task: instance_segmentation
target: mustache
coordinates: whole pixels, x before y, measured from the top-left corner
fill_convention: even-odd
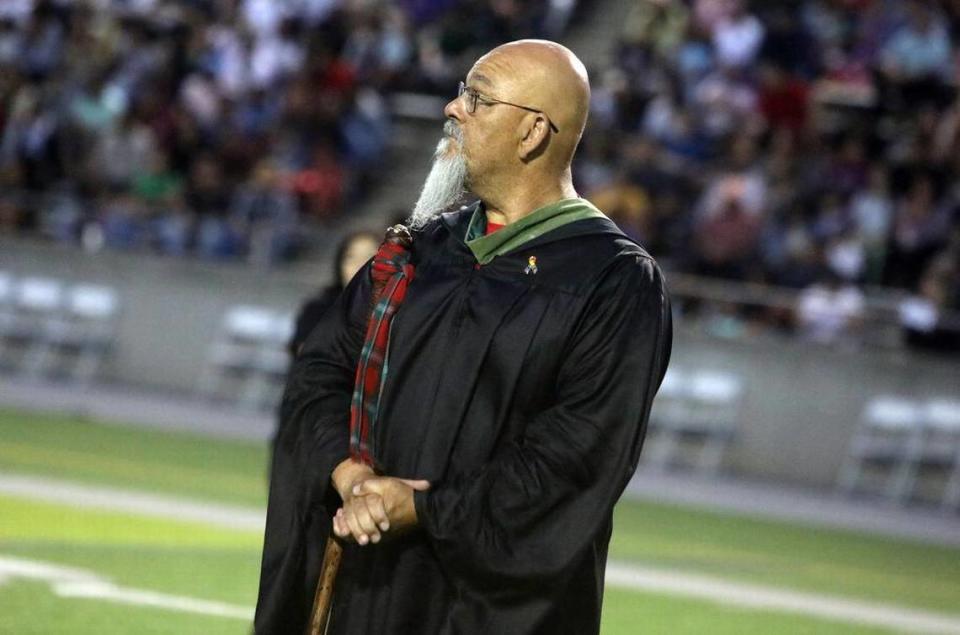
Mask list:
[[[463,141],[463,136],[462,131],[458,123],[452,119],[448,119],[443,126],[443,131],[446,135],[455,139],[461,145]]]

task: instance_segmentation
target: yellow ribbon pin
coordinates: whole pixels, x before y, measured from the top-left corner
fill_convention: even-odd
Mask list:
[[[528,259],[528,264],[524,271],[524,273],[528,275],[532,273],[535,274],[538,272],[537,264],[537,260],[536,256],[530,256]]]

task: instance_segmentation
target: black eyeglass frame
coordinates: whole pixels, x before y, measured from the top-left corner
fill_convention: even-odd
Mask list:
[[[467,112],[472,115],[476,112],[478,102],[482,100],[487,103],[500,104],[508,105],[525,110],[543,115],[546,119],[550,127],[555,133],[559,133],[558,127],[553,123],[551,118],[542,110],[502,100],[497,99],[484,95],[475,89],[467,86],[462,80],[458,87],[458,99],[467,94],[468,98],[466,102],[467,108]]]

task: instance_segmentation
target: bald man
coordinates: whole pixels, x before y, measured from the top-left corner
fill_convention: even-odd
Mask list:
[[[590,92],[586,69],[571,51],[553,42],[526,40],[502,45],[478,60],[444,110],[447,120],[435,159],[409,222],[415,235],[410,257],[417,271],[390,329],[389,360],[372,441],[377,470],[348,458],[348,412],[371,299],[370,264],[360,271],[306,343],[287,384],[274,460],[255,632],[302,634],[308,621],[324,543],[332,531],[346,546],[334,593],[329,634],[586,634],[599,632],[604,573],[613,507],[637,466],[651,403],[669,362],[672,334],[669,298],[661,271],[651,256],[573,189],[570,164],[586,124]],[[479,199],[474,205],[455,208],[466,191]]]

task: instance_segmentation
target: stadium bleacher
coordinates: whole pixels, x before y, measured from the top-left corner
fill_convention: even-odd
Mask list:
[[[813,2],[772,3],[702,0],[579,3],[563,0],[528,2],[240,2],[235,12],[215,3],[158,0],[89,4],[26,0],[0,15],[0,65],[8,78],[0,87],[0,233],[14,232],[83,246],[278,265],[327,247],[330,229],[357,216],[380,182],[417,180],[392,174],[420,166],[390,161],[390,147],[411,144],[405,120],[424,115],[435,119],[474,56],[498,42],[520,36],[560,37],[591,22],[570,16],[610,14],[579,39],[588,53],[594,87],[591,120],[574,171],[579,191],[593,200],[672,271],[791,289],[800,295],[790,311],[759,305],[722,308],[730,322],[793,330],[803,337],[828,343],[860,342],[869,302],[889,288],[908,296],[903,328],[909,345],[926,350],[960,350],[960,199],[956,183],[960,148],[958,10],[955,3]],[[698,299],[680,298],[681,310],[705,313]],[[919,59],[910,42],[931,42],[929,56]],[[75,55],[80,42],[98,49],[98,56]],[[429,145],[422,129],[414,127],[413,143]],[[742,46],[733,45],[737,34],[749,34]]]
[[[937,353],[960,350],[960,233],[959,228],[960,108],[956,99],[960,22],[954,4],[866,2],[855,11],[841,2],[780,3],[643,0],[626,6],[616,2],[368,2],[278,3],[241,1],[233,12],[218,4],[155,0],[99,4],[27,0],[0,14],[0,113],[0,233],[75,245],[78,249],[157,253],[180,259],[244,260],[267,268],[302,256],[305,227],[325,234],[342,222],[362,220],[366,195],[383,179],[382,161],[392,143],[433,145],[409,120],[436,118],[475,55],[505,38],[564,35],[590,23],[621,30],[577,36],[605,52],[588,58],[594,90],[591,119],[574,171],[578,187],[666,266],[681,321],[719,338],[746,341],[760,326],[834,348],[910,346]],[[59,280],[24,268],[22,277],[0,276],[0,369],[39,376],[61,375],[85,381],[95,378],[111,346],[120,302],[117,290],[77,294],[88,282]],[[690,364],[669,375],[654,408],[646,462],[716,474],[737,444],[748,378]],[[214,332],[197,391],[255,409],[272,404],[289,361],[283,348],[291,305],[254,307],[249,300],[228,307]],[[947,48],[930,68],[904,80],[891,70],[920,28]],[[912,466],[890,480],[893,499],[913,496]],[[577,12],[613,15],[600,22],[569,20]],[[741,48],[731,47],[730,28],[750,35]],[[947,499],[957,499],[960,477],[948,476]],[[76,56],[80,44],[99,45],[98,55]],[[948,440],[930,440],[943,453]]]

